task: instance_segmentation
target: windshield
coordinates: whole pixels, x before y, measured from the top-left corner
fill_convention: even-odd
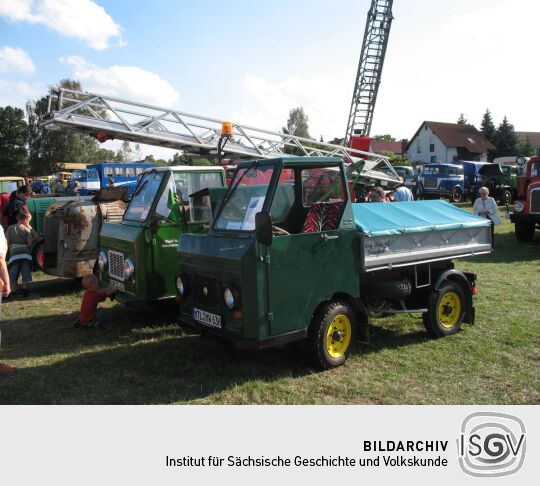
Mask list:
[[[214,229],[223,230],[250,231],[255,230],[255,214],[262,210],[266,197],[274,169],[274,165],[260,166],[251,166],[237,169],[221,211],[214,225]]]
[[[143,176],[124,215],[124,219],[131,221],[144,222],[147,218],[152,206],[152,204],[158,191],[164,176],[164,172],[151,171]]]
[[[222,176],[221,172],[206,173],[202,172],[184,172],[180,173],[175,173],[174,178],[177,194],[184,205],[189,204],[189,195],[205,188],[222,187],[223,185]]]

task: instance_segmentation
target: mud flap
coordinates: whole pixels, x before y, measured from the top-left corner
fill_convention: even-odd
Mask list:
[[[473,325],[475,324],[475,308],[471,305],[470,305],[464,316],[463,322]]]

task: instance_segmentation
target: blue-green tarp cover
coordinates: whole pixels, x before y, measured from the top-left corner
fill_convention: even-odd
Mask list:
[[[352,204],[354,218],[357,230],[370,236],[382,236],[456,229],[488,226],[492,223],[488,219],[482,218],[460,209],[442,200],[432,200],[428,201],[418,201],[383,203],[356,203]]]

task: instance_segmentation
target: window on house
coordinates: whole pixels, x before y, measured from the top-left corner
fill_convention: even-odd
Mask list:
[[[434,147],[434,143],[430,143],[430,152],[434,152],[435,151]]]
[[[420,146],[420,142],[418,138],[416,142],[417,153],[420,153],[421,151]]]
[[[430,161],[432,163],[436,163],[437,161],[436,156],[431,156]]]

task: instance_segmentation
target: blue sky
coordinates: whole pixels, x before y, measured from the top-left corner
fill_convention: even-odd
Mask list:
[[[9,104],[23,106],[28,97],[38,97],[61,78],[79,78],[85,89],[275,130],[282,128],[292,107],[303,106],[309,118],[312,136],[327,139],[344,135],[363,33],[370,0],[339,0],[207,1],[45,0],[0,0],[0,107]],[[535,51],[538,45],[537,20],[540,16],[540,2],[533,0],[395,0],[392,30],[371,134],[390,133],[398,138],[410,138],[423,120],[454,122],[461,112],[477,127],[487,106],[498,124],[506,114],[517,130],[540,131],[536,83],[540,73]],[[145,153],[156,152],[147,147]]]

